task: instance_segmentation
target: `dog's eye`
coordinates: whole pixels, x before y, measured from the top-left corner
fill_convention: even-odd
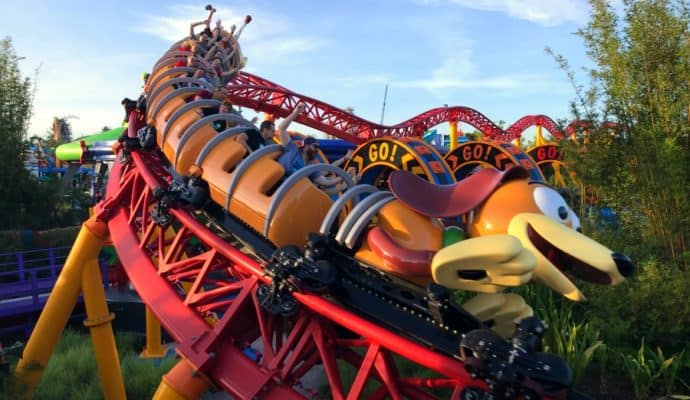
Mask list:
[[[564,206],[562,206],[558,208],[558,214],[561,219],[565,219],[567,218],[569,214],[567,208]]]
[[[562,223],[566,223],[571,217],[575,215],[573,211],[568,206],[562,196],[554,190],[545,186],[540,186],[535,189],[533,195],[536,204],[543,214],[556,220]]]

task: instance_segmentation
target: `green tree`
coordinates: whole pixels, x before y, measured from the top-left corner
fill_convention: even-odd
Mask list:
[[[19,57],[14,50],[10,38],[0,39],[0,139],[3,143],[0,147],[0,155],[2,170],[0,174],[0,200],[3,211],[0,215],[0,228],[15,227],[22,212],[22,202],[24,195],[25,184],[30,178],[28,172],[23,166],[24,139],[32,107],[31,79],[22,76],[18,66]]]
[[[57,200],[55,195],[57,183],[52,180],[41,185],[24,166],[23,162],[25,141],[32,109],[33,87],[31,79],[22,75],[18,64],[21,59],[15,51],[10,38],[5,38],[0,41],[0,143],[0,211],[0,230],[20,228],[42,228],[58,224],[56,208]]]
[[[589,89],[575,84],[578,96],[573,106],[575,117],[593,122],[588,137],[589,142],[577,151],[567,151],[571,163],[583,181],[594,188],[601,206],[611,206],[615,211],[620,224],[616,232],[617,239],[633,253],[670,262],[686,271],[690,265],[690,129],[688,118],[690,103],[690,12],[686,1],[654,0],[624,0],[620,18],[606,0],[589,0],[592,10],[588,24],[577,32],[583,40],[594,66],[588,71],[591,81]],[[574,76],[563,57],[556,57],[574,82]],[[607,120],[617,122],[617,129],[611,130],[602,123]]]
[[[31,83],[30,79],[22,77],[18,67],[18,62],[21,58],[16,55],[9,38],[0,40],[0,133],[4,145],[0,148],[3,164],[7,168],[20,169],[22,164],[23,141],[32,108]]]

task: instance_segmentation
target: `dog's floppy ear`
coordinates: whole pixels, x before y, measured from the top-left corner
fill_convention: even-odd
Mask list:
[[[448,218],[460,216],[479,206],[504,182],[515,179],[528,178],[528,173],[523,167],[513,167],[504,171],[500,171],[492,168],[482,169],[465,179],[452,185],[437,185],[429,182],[411,173],[403,171],[393,171],[389,178],[389,188],[396,198],[410,208],[423,215],[436,218]]]

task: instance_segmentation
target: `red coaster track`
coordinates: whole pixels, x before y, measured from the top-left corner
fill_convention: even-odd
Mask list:
[[[512,138],[519,138],[525,130],[533,126],[541,126],[550,132],[553,137],[560,140],[565,137],[562,131],[556,122],[546,115],[528,115],[521,118],[515,122],[509,127],[506,130]]]
[[[555,139],[560,140],[571,136],[580,128],[585,130],[591,127],[591,122],[580,120],[573,120],[564,131],[553,119],[545,115],[528,115],[521,118],[504,130],[480,112],[472,108],[463,106],[440,107],[428,110],[416,116],[395,125],[387,126],[368,121],[319,100],[299,94],[266,79],[246,72],[240,72],[235,79],[226,86],[228,100],[237,105],[283,117],[287,116],[298,102],[307,104],[307,111],[297,118],[298,122],[333,136],[358,144],[370,139],[384,136],[407,137],[420,137],[429,129],[444,122],[454,121],[467,123],[484,134],[484,138],[501,142],[509,142],[520,137],[524,131],[533,126],[541,126],[547,129]],[[616,124],[612,122],[605,122],[603,126],[608,129],[616,128]]]
[[[486,391],[485,383],[470,378],[459,360],[442,355],[372,323],[315,294],[293,293],[302,308],[294,318],[278,317],[264,311],[257,298],[257,284],[270,282],[258,260],[242,252],[238,243],[211,231],[186,211],[179,209],[169,209],[172,219],[168,225],[160,226],[151,219],[150,211],[157,201],[151,190],[166,183],[168,175],[157,157],[147,153],[133,153],[128,164],[116,163],[108,183],[107,200],[98,204],[96,211],[107,220],[113,244],[135,289],[178,345],[178,352],[223,390],[240,399],[304,399],[305,377],[315,365],[322,364],[329,395],[336,399],[359,399],[408,398],[426,400],[440,398],[433,391],[444,390],[457,400],[468,387]],[[427,372],[420,376],[419,371],[403,372],[394,358],[408,360]],[[203,244],[196,255],[186,254],[187,245],[193,237]],[[243,352],[250,347],[260,348],[261,356],[254,361]],[[349,368],[352,382],[343,382],[343,368]],[[183,281],[193,282],[185,292],[181,285]],[[171,238],[169,229],[173,226],[178,227]]]
[[[158,144],[164,151],[165,125],[187,123],[185,130],[170,136],[175,144],[174,153],[162,151],[132,151],[123,162],[117,161],[110,172],[105,199],[97,204],[94,211],[99,221],[107,223],[107,231],[130,281],[144,302],[177,344],[177,352],[201,375],[237,399],[300,399],[312,396],[318,388],[334,399],[475,399],[488,390],[486,383],[470,376],[454,350],[441,353],[435,345],[422,345],[406,331],[395,332],[360,316],[337,300],[294,287],[287,295],[299,304],[294,315],[268,311],[259,299],[261,284],[272,284],[264,267],[274,261],[255,256],[231,228],[224,228],[208,215],[209,209],[190,212],[174,203],[166,204],[160,198],[173,179],[164,156],[176,160],[191,134],[204,127],[212,129],[209,117],[199,118],[182,98],[198,91],[199,87],[174,85],[184,83],[202,84],[200,80],[172,76],[189,72],[168,68],[157,79],[167,78],[158,88],[147,91],[148,98],[156,105],[151,115],[161,135]],[[228,99],[239,105],[285,117],[299,101],[307,103],[307,111],[298,121],[327,133],[356,142],[384,136],[419,136],[431,127],[447,121],[465,122],[482,131],[486,138],[506,142],[516,135],[503,130],[476,110],[466,107],[446,107],[432,109],[391,127],[375,124],[319,101],[296,93],[259,77],[242,73],[226,87]],[[165,120],[155,120],[162,105],[172,101],[176,113]],[[417,319],[424,317],[404,303],[398,304],[388,301]],[[157,66],[151,76],[177,59],[167,57],[167,64]],[[441,326],[452,335],[459,334],[450,325]],[[186,112],[193,116],[185,120],[180,116]],[[226,118],[220,113],[210,119]],[[103,321],[88,321],[92,326]]]
[[[485,138],[506,142],[514,138],[511,134],[503,130],[480,112],[471,108],[462,106],[442,107],[432,109],[395,125],[387,126],[368,121],[328,104],[310,97],[299,94],[255,75],[242,72],[226,87],[228,99],[237,105],[283,117],[287,116],[298,102],[307,104],[307,111],[298,117],[297,121],[313,128],[351,142],[361,143],[369,139],[386,136],[405,137],[411,136],[419,137],[430,128],[444,122],[455,121],[467,123],[482,132]]]

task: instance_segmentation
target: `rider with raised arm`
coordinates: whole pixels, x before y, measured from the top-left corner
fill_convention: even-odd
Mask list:
[[[303,140],[301,151],[291,137],[287,130],[290,124],[304,111],[306,107],[304,103],[299,103],[291,113],[278,126],[280,142],[284,147],[284,152],[277,161],[285,168],[288,175],[309,164],[318,163],[316,156],[318,152],[318,143],[314,137],[307,137]],[[325,188],[325,191],[330,194],[344,190],[347,186],[342,177],[327,177],[316,173],[312,178],[313,182],[318,185]]]
[[[201,25],[205,25],[204,33],[208,34],[208,36],[211,36],[211,32],[210,27],[211,21],[213,14],[217,11],[209,3],[205,8],[209,13],[207,19],[197,22],[193,22],[190,26],[190,31],[189,35],[191,39],[196,39],[196,36],[194,32],[194,28]]]

